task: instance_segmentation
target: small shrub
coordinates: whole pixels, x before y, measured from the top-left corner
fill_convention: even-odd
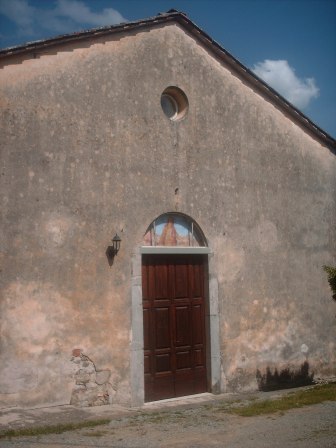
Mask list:
[[[328,281],[331,288],[333,294],[332,297],[336,302],[336,267],[333,267],[324,265],[323,268],[323,269],[328,275]]]

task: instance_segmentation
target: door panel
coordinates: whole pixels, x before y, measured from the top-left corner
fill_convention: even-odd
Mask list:
[[[174,266],[175,268],[175,281],[173,285],[171,286],[175,286],[174,297],[175,299],[180,298],[186,298],[188,295],[188,286],[189,286],[186,280],[187,280],[188,276],[188,265],[186,264],[178,264]]]
[[[190,327],[190,307],[184,306],[175,306],[175,346],[177,347],[182,346],[186,346],[191,347],[191,339],[192,335]]]
[[[142,269],[144,324],[145,387],[145,401],[150,401],[204,392],[207,391],[206,360],[204,278],[204,257],[195,255],[144,255]]]
[[[169,307],[161,308],[163,307],[153,307],[152,312],[154,319],[155,330],[156,340],[156,349],[166,349],[170,350],[170,345],[171,347],[170,340],[170,312]]]
[[[192,327],[193,343],[195,347],[198,344],[202,345],[204,341],[203,326],[204,315],[203,308],[201,304],[197,304],[193,306],[192,307],[191,319],[192,321]]]

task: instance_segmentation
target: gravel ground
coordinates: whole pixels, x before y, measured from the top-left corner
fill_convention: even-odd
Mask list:
[[[336,448],[336,402],[326,402],[316,405],[288,411],[283,414],[278,413],[266,416],[252,417],[241,417],[224,412],[227,405],[220,402],[214,402],[190,406],[178,407],[162,410],[139,411],[131,415],[126,415],[115,418],[108,424],[92,428],[71,431],[61,434],[4,439],[0,440],[0,448],[71,448],[75,447],[86,448],[90,447],[103,448],[205,448],[209,447],[252,448]]]

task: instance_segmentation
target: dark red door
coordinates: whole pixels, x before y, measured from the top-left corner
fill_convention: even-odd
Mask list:
[[[142,266],[144,331],[145,396],[145,401],[151,401],[199,393],[207,391],[205,323],[204,274],[204,256],[192,255],[144,255]]]

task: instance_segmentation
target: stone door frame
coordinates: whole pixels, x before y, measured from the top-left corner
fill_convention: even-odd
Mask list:
[[[207,332],[210,338],[208,342],[207,352],[208,360],[207,364],[210,369],[209,375],[210,381],[209,388],[211,393],[218,394],[224,391],[224,386],[221,373],[220,338],[219,306],[218,287],[218,283],[217,278],[214,274],[214,265],[213,254],[209,247],[187,248],[178,247],[174,248],[169,247],[165,248],[143,246],[136,249],[132,255],[131,316],[130,374],[131,398],[131,405],[135,407],[144,406],[144,358],[143,335],[143,316],[142,293],[142,254],[149,253],[169,253],[180,254],[184,253],[205,254],[208,256],[208,273],[209,277],[208,282],[209,289],[208,296],[208,313],[206,320],[209,326]]]

